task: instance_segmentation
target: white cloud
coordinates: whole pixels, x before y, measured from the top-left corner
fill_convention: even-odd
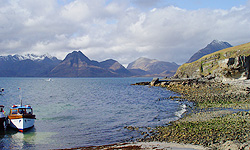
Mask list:
[[[135,5],[129,4],[129,1],[121,0],[111,1],[108,3],[102,0],[73,0],[66,4],[58,4],[56,0],[46,0],[42,1],[36,0],[30,0],[16,1],[12,0],[10,1],[1,1],[0,10],[0,54],[26,53],[28,52],[38,54],[49,53],[62,59],[73,50],[80,50],[91,59],[102,61],[110,58],[115,59],[123,64],[127,64],[142,56],[167,61],[173,61],[179,63],[183,63],[187,61],[190,56],[205,46],[214,39],[223,40],[235,45],[250,42],[250,5],[235,7],[228,10],[217,9],[215,10],[207,9],[189,10],[183,9],[173,6],[159,6],[161,0],[157,1],[148,0],[143,4],[141,0],[131,0]]]
[[[70,40],[69,43],[69,47],[75,48],[76,49],[87,48],[90,42],[90,39],[88,35],[86,36],[78,37]]]
[[[76,23],[80,23],[82,21],[86,21],[88,18],[90,14],[90,11],[88,5],[82,1],[80,1],[76,0],[69,4],[64,7],[61,12],[62,17],[64,17],[68,20]]]

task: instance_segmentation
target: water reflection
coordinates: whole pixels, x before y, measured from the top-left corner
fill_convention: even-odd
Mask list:
[[[31,128],[31,129],[23,133],[16,130],[11,129],[7,128],[9,129],[0,131],[0,149],[43,149],[43,148],[47,149],[49,144],[50,145],[52,144],[50,140],[51,136],[55,135],[57,133],[47,132],[36,132],[36,130],[35,128]]]

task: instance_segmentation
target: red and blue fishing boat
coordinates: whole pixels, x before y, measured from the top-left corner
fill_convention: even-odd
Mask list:
[[[22,132],[28,129],[33,127],[34,126],[35,118],[36,120],[34,113],[33,115],[33,110],[31,106],[29,105],[23,105],[25,106],[19,105],[12,105],[14,106],[10,107],[10,112],[8,116],[8,125],[13,128],[17,129],[21,132]]]
[[[21,105],[14,105],[11,107],[10,108],[10,112],[8,116],[8,126],[12,127],[13,128],[17,129],[21,132],[22,132],[28,129],[33,127],[35,122],[36,117],[33,113],[33,110],[31,106],[29,105],[22,105],[22,97],[20,93],[20,99]],[[21,94],[21,88],[18,88],[20,91]]]

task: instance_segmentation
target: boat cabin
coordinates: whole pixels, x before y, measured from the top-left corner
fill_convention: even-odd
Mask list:
[[[10,115],[20,115],[31,114],[32,116],[33,112],[33,111],[30,105],[21,106],[17,105],[13,105],[10,109]]]

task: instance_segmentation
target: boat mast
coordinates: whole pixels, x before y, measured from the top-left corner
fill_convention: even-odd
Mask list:
[[[18,88],[20,92],[19,91],[19,96],[21,105],[22,107],[22,93],[21,88]]]

